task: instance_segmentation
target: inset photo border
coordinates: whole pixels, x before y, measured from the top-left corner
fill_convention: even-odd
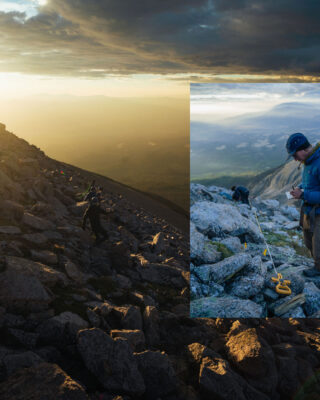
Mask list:
[[[253,318],[277,317],[284,318],[320,318],[320,142],[320,84],[265,83],[207,84],[190,84],[190,258],[190,317]]]

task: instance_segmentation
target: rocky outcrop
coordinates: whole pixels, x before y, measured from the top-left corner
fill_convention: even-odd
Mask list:
[[[201,185],[191,184],[191,193],[195,193],[191,210],[191,249],[190,253],[191,263],[190,272],[191,310],[192,316],[203,317],[265,317],[270,316],[293,317],[312,317],[320,308],[317,291],[320,286],[320,281],[316,278],[306,278],[303,271],[314,265],[303,244],[302,233],[298,230],[300,214],[295,207],[286,205],[281,206],[277,199],[254,199],[252,209],[247,205],[233,202],[226,196],[228,189],[213,187],[201,189]],[[277,282],[272,281],[272,277],[277,277],[276,271],[282,274],[284,278],[290,281],[291,297],[285,298],[275,290]],[[270,259],[269,249],[272,255]]]
[[[314,373],[320,368],[319,347],[319,320],[311,318],[301,318],[311,313],[317,319],[318,284],[315,279],[304,281],[302,270],[312,265],[312,260],[296,254],[293,248],[270,245],[277,268],[292,281],[293,295],[284,299],[275,292],[269,278],[273,268],[268,257],[263,255],[264,248],[248,207],[239,205],[233,213],[238,219],[234,225],[225,211],[233,207],[223,189],[198,185],[191,191],[193,206],[199,201],[226,207],[219,210],[225,221],[211,221],[200,230],[194,220],[191,230],[195,234],[191,251],[192,265],[189,272],[189,233],[159,214],[160,205],[149,207],[151,199],[108,179],[50,159],[43,152],[3,130],[0,134],[1,145],[5,151],[0,154],[0,169],[7,177],[5,189],[1,186],[0,232],[0,398],[6,400],[39,399],[116,399],[131,400],[135,399],[192,400],[210,398],[270,399],[291,398],[299,391],[299,396],[315,397],[320,389]],[[113,208],[113,212],[101,220],[110,237],[103,243],[96,247],[90,229],[82,230],[82,215],[88,203],[82,203],[84,193],[93,179],[104,188],[102,207]],[[275,203],[267,203],[257,207],[262,222],[293,237],[286,226],[297,219],[293,209],[278,210]],[[266,315],[266,302],[269,315],[279,313],[284,318],[252,319]],[[193,299],[189,316],[189,294]]]

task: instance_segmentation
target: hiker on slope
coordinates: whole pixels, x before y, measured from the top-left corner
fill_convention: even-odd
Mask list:
[[[91,200],[89,205],[84,214],[83,219],[82,227],[85,231],[86,227],[86,222],[88,217],[89,218],[92,230],[96,237],[95,244],[99,244],[108,238],[108,234],[106,230],[102,226],[100,220],[100,214],[108,215],[113,210],[109,209],[108,211],[101,208],[99,204],[99,200],[95,195]]]
[[[248,199],[249,195],[249,191],[246,187],[242,186],[237,186],[239,187],[234,186],[230,189],[234,192],[232,196],[232,199],[236,201],[240,201],[245,204],[248,204],[249,206],[249,201]]]
[[[294,133],[287,140],[286,148],[290,158],[292,156],[294,160],[303,163],[304,167],[302,177],[302,184],[298,187],[293,189],[290,193],[294,198],[303,200],[301,212],[303,219],[303,232],[305,245],[310,251],[315,263],[313,268],[303,272],[307,277],[320,276],[320,142],[315,146],[311,145],[306,137],[301,133]]]

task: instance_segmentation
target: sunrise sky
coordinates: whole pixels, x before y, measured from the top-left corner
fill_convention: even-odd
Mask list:
[[[103,168],[103,159],[99,161],[99,171],[116,179],[129,182],[126,171],[131,166],[128,151],[123,153],[126,146],[139,142],[146,152],[159,146],[164,154],[169,154],[162,141],[173,137],[179,139],[172,143],[177,152],[184,151],[183,160],[187,160],[189,125],[189,82],[319,82],[319,41],[320,27],[318,21],[320,2],[304,2],[297,0],[269,1],[231,0],[137,0],[0,0],[0,121],[6,124],[9,130],[42,148],[49,156],[97,171],[97,150],[105,149],[104,155],[113,166],[118,159],[125,160],[115,168]],[[187,174],[188,166],[180,166]]]

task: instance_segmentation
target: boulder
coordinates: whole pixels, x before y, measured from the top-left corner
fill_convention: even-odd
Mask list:
[[[113,313],[121,320],[121,324],[124,329],[126,329],[137,330],[135,329],[141,330],[142,328],[142,317],[140,309],[138,306],[134,306],[130,305],[131,306],[113,307]]]
[[[58,262],[58,258],[56,254],[48,250],[43,250],[41,251],[30,249],[32,259],[36,261],[40,261],[42,263],[49,265],[56,265]]]
[[[188,282],[184,275],[182,270],[176,267],[170,265],[155,263],[149,263],[147,264],[138,266],[137,269],[140,275],[142,281],[146,281],[152,283],[163,285],[167,285],[175,287],[181,288],[185,287],[188,283]]]
[[[83,330],[78,333],[77,344],[79,352],[87,368],[97,377],[104,388],[110,391],[118,393],[122,393],[134,396],[141,396],[145,391],[145,386],[143,378],[139,371],[137,362],[126,340],[118,338],[114,340],[108,335],[98,328],[94,328],[87,330]]]
[[[193,273],[198,277],[200,281],[204,283],[208,283],[212,281],[219,284],[226,281],[231,278],[242,269],[246,266],[250,264],[251,260],[251,256],[245,253],[241,253],[227,258],[215,264],[202,265],[194,268]]]
[[[12,271],[18,273],[29,274],[29,275],[37,277],[41,283],[48,287],[53,287],[58,283],[64,286],[68,285],[68,280],[64,273],[58,271],[46,265],[23,258],[11,256],[7,256],[6,259],[7,271]]]
[[[263,243],[264,240],[257,224],[247,218],[243,217],[236,207],[230,205],[218,204],[202,201],[193,205],[190,210],[191,220],[196,226],[198,230],[210,238],[215,237],[221,237],[226,234],[232,236],[245,236],[247,241],[258,243]]]
[[[218,297],[212,296],[191,301],[190,308],[190,316],[194,318],[202,317],[203,318],[259,318],[263,317],[263,307],[255,302],[248,300],[244,300],[232,297]]]
[[[67,261],[64,265],[67,276],[74,281],[80,284],[84,282],[84,277],[82,273],[79,269],[72,261],[68,260]]]
[[[25,212],[23,216],[22,222],[26,225],[34,229],[41,230],[41,231],[46,230],[52,230],[56,227],[55,226],[52,222],[43,218],[38,217],[26,212]]]
[[[256,295],[261,292],[264,286],[264,279],[261,275],[255,274],[251,274],[237,278],[236,278],[230,286],[230,295],[239,297],[245,299],[247,299]]]
[[[234,253],[238,253],[242,251],[244,247],[244,245],[243,245],[238,237],[229,237],[220,241],[220,243],[227,247],[228,249]]]
[[[34,233],[30,234],[23,234],[22,237],[24,239],[31,244],[36,245],[43,245],[47,243],[48,241],[48,239],[45,234],[41,233]]]
[[[49,303],[51,303],[53,299],[48,293],[38,278],[27,271],[23,272],[13,268],[9,268],[0,274],[0,304],[7,307],[8,311],[19,312],[41,311],[48,308]]]
[[[200,398],[210,399],[217,398],[217,399],[234,400],[245,400],[249,399],[266,400],[269,398],[256,390],[245,382],[245,380],[231,369],[229,363],[221,357],[209,358],[211,357],[205,357],[202,361],[199,374],[199,384],[201,392],[204,395]]]
[[[19,234],[21,233],[21,229],[19,227],[13,226],[0,226],[0,234],[13,235]]]
[[[138,364],[139,371],[143,377],[146,386],[145,397],[149,400],[153,400],[155,396],[160,397],[168,396],[171,393],[175,392],[177,385],[177,377],[170,361],[167,355],[163,352],[146,351],[141,353],[135,354],[135,358]]]
[[[305,296],[305,300],[304,309],[308,317],[320,310],[320,289],[312,282],[306,282],[304,288],[303,292]]]
[[[33,399],[38,400],[42,399],[51,400],[90,400],[83,387],[78,383],[73,380],[57,365],[42,362],[35,366],[21,369],[4,382],[0,383],[0,398],[3,400],[20,400]]]
[[[76,339],[76,336],[79,330],[85,329],[89,326],[88,322],[83,319],[78,315],[71,312],[67,311],[48,319],[44,321],[38,326],[36,331],[39,335],[40,341],[46,344],[54,344],[58,346],[63,348],[67,344],[74,343]]]
[[[277,370],[273,352],[270,346],[261,338],[259,338],[255,328],[241,330],[238,334],[235,330],[235,334],[231,334],[226,344],[229,359],[235,366],[246,378],[250,378],[258,380],[267,377],[269,381],[270,389],[276,386],[277,380]]]
[[[2,360],[8,376],[12,375],[14,372],[22,368],[27,368],[29,367],[38,365],[38,364],[43,362],[42,358],[40,357],[36,354],[30,351],[27,351],[27,352],[15,354],[9,354],[5,356]]]
[[[132,349],[132,350],[136,352],[143,351],[145,347],[145,338],[144,334],[142,330],[110,330],[110,335],[113,339],[117,337],[127,340],[128,343]]]
[[[191,260],[198,265],[205,263],[215,263],[221,259],[221,253],[217,252],[217,247],[202,234],[198,232],[194,224],[191,221],[190,226],[190,256]]]
[[[3,200],[0,204],[0,216],[5,218],[11,220],[21,221],[22,218],[24,213],[24,209],[22,205],[16,202],[9,200]]]

